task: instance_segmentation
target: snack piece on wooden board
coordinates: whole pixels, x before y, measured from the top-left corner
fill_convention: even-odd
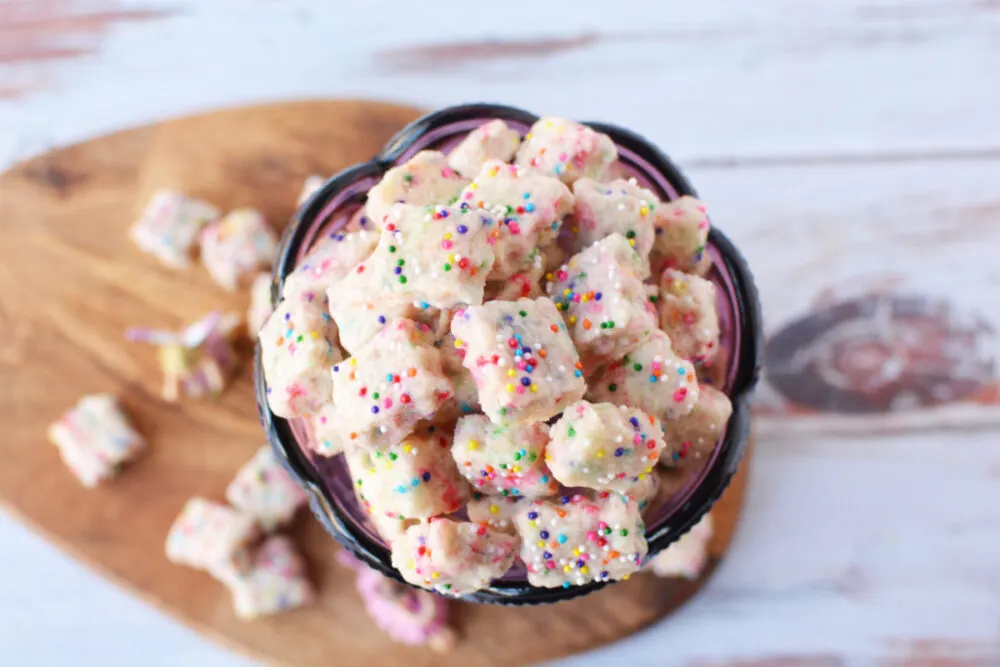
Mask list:
[[[366,611],[378,627],[396,642],[409,645],[425,645],[438,652],[448,651],[456,642],[456,633],[448,624],[448,601],[443,597],[396,582],[380,574],[358,560],[346,550],[340,549],[337,555],[339,563],[357,571],[355,586],[363,601]]]
[[[324,177],[316,174],[310,174],[304,181],[296,202],[296,206],[300,207],[322,187],[326,180]]]
[[[544,421],[562,411],[568,404],[581,398],[586,388],[580,363],[564,322],[549,298],[504,302],[496,301],[478,306],[471,306],[456,313],[451,326],[456,346],[465,351],[464,364],[470,371],[478,389],[483,412],[494,422],[500,425]]]
[[[708,546],[713,534],[713,522],[711,514],[706,514],[691,530],[661,552],[649,560],[646,567],[658,576],[663,577],[682,577],[688,579],[696,579],[703,571],[708,562],[709,556]]]
[[[238,472],[226,490],[225,497],[233,507],[255,518],[259,525],[266,531],[271,531],[291,520],[297,510],[305,504],[307,500],[305,493],[279,462],[270,446],[265,444]]]
[[[268,272],[259,272],[251,283],[250,292],[250,304],[247,314],[247,329],[252,339],[256,338],[257,334],[267,321],[273,311],[272,302],[272,288],[273,282],[272,275]]]
[[[618,494],[611,494],[606,499],[592,500],[582,495],[566,496],[559,500],[539,500],[528,503],[515,514],[515,521],[521,540],[521,558],[526,565],[528,581],[535,586],[551,588],[586,584],[591,582],[625,579],[639,570],[648,548],[644,535],[645,528],[636,503]]]
[[[456,426],[452,454],[460,472],[475,489],[490,494],[505,496],[543,497],[554,494],[558,489],[558,485],[545,463],[545,448],[549,441],[549,427],[541,422],[504,426],[495,425],[486,415],[468,415],[460,419]]]
[[[580,401],[567,407],[562,416],[551,428],[551,439],[546,450],[546,462],[557,480],[568,487],[584,487],[592,489],[627,492],[652,472],[665,445],[660,421],[638,409],[604,403],[593,404],[586,401]]]
[[[621,234],[635,251],[640,261],[636,274],[641,280],[650,276],[649,257],[654,242],[655,234],[653,223],[659,201],[654,193],[639,186],[634,178],[628,180],[620,179],[605,183],[598,182],[586,177],[573,183],[574,205],[572,213],[565,223],[568,228],[569,251],[574,255],[612,234]]]
[[[115,396],[107,393],[82,396],[75,406],[68,410],[55,422],[48,427],[48,438],[58,449],[62,460],[76,478],[85,486],[90,488],[115,475],[123,465],[134,458],[145,446],[145,441],[133,428]]]
[[[440,517],[407,529],[404,534],[393,542],[392,563],[408,583],[446,595],[461,596],[480,590],[507,572],[513,564],[518,542],[517,537],[491,529],[488,524],[457,521]]]
[[[469,520],[478,523],[486,522],[493,529],[510,534],[515,534],[514,517],[518,510],[531,500],[524,497],[511,495],[505,496],[487,495],[474,490],[467,505],[467,512]]]
[[[639,257],[621,234],[613,234],[570,258],[566,264],[551,275],[546,291],[560,311],[587,373],[601,363],[620,358],[637,347],[657,328],[655,308],[648,302],[644,285],[637,276],[641,268]]]
[[[660,420],[664,425],[691,412],[699,397],[699,387],[694,366],[674,353],[668,336],[660,330],[654,330],[648,339],[622,358],[598,368],[590,378],[587,399],[596,402],[605,402],[636,407]]]
[[[459,473],[451,456],[452,437],[443,429],[428,424],[407,436],[399,443],[374,451],[351,447],[344,452],[356,491],[373,511],[402,519],[423,519],[456,511],[464,504],[469,492],[468,485]]]
[[[557,179],[524,170],[516,166],[493,160],[487,162],[475,179],[460,195],[460,207],[464,210],[488,212],[497,223],[489,238],[495,254],[495,261],[489,274],[489,280],[499,280],[529,270],[541,248],[554,241],[559,231],[562,220],[573,208],[573,196],[569,189]]]
[[[336,339],[336,327],[329,315],[319,304],[300,298],[287,298],[281,301],[258,335],[261,352],[261,364],[267,387],[266,392],[268,403],[274,413],[284,418],[303,417],[314,414],[325,404],[331,402],[332,390],[331,367],[342,358],[342,353],[334,343]]]
[[[208,203],[188,197],[171,189],[160,189],[153,194],[137,221],[129,230],[130,237],[141,249],[157,258],[162,264],[175,269],[188,268],[191,263],[191,257],[197,244],[199,234],[205,226],[219,217],[221,211]]]
[[[694,275],[668,269],[662,273],[659,303],[661,328],[669,336],[674,352],[681,357],[701,366],[710,365],[718,352],[720,334],[715,285],[709,281]]]
[[[542,117],[532,126],[518,150],[515,161],[517,165],[549,176],[553,176],[569,184],[581,178],[600,179],[617,159],[617,148],[609,137],[582,124],[555,117]]]
[[[463,176],[471,179],[477,176],[486,162],[493,160],[506,163],[513,159],[521,142],[520,134],[511,128],[502,120],[496,119],[486,123],[469,133],[448,155],[448,165]]]
[[[221,504],[216,503],[197,497],[189,499],[169,530],[166,541],[166,556],[172,562],[207,571],[220,580],[246,571],[249,561],[247,557],[247,547],[259,537],[259,529],[253,516]]]
[[[705,251],[707,240],[711,225],[705,204],[696,198],[686,195],[675,200],[664,202],[657,208],[654,224],[655,236],[652,264],[655,273],[668,268],[689,273],[704,275],[711,266],[711,259]]]
[[[316,301],[321,307],[326,307],[326,292],[344,278],[360,263],[370,256],[378,243],[379,235],[376,231],[363,230],[355,232],[334,231],[327,233],[315,243],[308,253],[296,266],[294,270],[284,281],[282,292],[284,298],[294,298],[300,294],[304,299]]]
[[[234,344],[241,320],[235,313],[222,313],[214,311],[178,332],[140,328],[131,328],[126,331],[126,338],[131,341],[147,343],[158,347],[158,358],[164,377],[161,395],[167,402],[176,402],[182,394],[191,398],[215,397],[223,391],[236,370],[238,359]]]
[[[245,283],[262,268],[268,268],[273,265],[277,252],[278,239],[275,231],[267,222],[262,213],[253,208],[239,208],[231,211],[221,218],[206,225],[200,233],[201,260],[214,281],[226,290],[233,291]]]
[[[446,206],[454,202],[468,181],[448,165],[448,159],[441,152],[425,150],[419,152],[403,164],[387,171],[380,182],[370,189],[367,196],[366,215],[377,228],[383,228],[390,210],[395,204],[402,203],[422,208],[429,205],[441,205]]]
[[[231,591],[234,610],[238,618],[247,621],[292,610],[310,603],[314,598],[313,588],[305,574],[305,565],[298,551],[290,539],[282,535],[275,535],[268,538],[257,550],[248,569],[237,572],[228,572],[220,579]]]
[[[664,438],[666,445],[660,455],[660,463],[672,467],[687,467],[698,466],[710,457],[725,429],[732,412],[732,403],[727,395],[711,386],[702,386],[698,399],[690,413],[664,425]]]
[[[391,321],[366,345],[354,355],[333,367],[333,397],[337,407],[343,442],[349,447],[359,447],[372,450],[385,449],[401,441],[413,431],[419,421],[432,419],[442,404],[454,396],[453,384],[443,373],[440,351],[433,346],[433,335],[426,326],[408,319],[396,319]]]

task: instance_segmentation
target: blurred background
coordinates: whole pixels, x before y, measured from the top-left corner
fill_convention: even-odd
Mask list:
[[[614,122],[648,136],[680,164],[713,212],[713,219],[746,253],[761,291],[767,328],[766,367],[757,402],[756,441],[743,520],[727,558],[704,591],[678,614],[625,641],[557,663],[582,667],[608,664],[817,667],[867,665],[974,667],[1000,665],[1000,11],[992,0],[705,0],[693,3],[588,0],[406,3],[386,0],[0,0],[0,167],[65,144],[141,124],[211,109],[276,100],[355,98],[384,100],[431,108],[469,101],[498,101],[549,115]],[[198,636],[106,582],[0,513],[0,665],[198,665],[228,667],[252,664]]]

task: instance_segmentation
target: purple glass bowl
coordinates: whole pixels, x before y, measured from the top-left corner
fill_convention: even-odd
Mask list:
[[[749,437],[749,397],[757,380],[761,330],[757,293],[745,261],[730,241],[713,225],[706,250],[714,262],[708,277],[717,287],[721,337],[718,380],[735,405],[732,416],[712,456],[664,502],[653,504],[645,511],[650,557],[674,542],[708,512],[729,483],[741,460]],[[400,131],[377,157],[336,174],[300,208],[284,235],[272,285],[272,302],[278,303],[282,283],[317,240],[344,227],[363,207],[368,189],[388,170],[423,149],[449,150],[471,130],[497,117],[524,134],[538,117],[515,108],[486,103],[446,108],[418,119]],[[314,453],[307,445],[311,436],[304,421],[278,418],[268,407],[258,348],[255,370],[258,409],[270,443],[289,471],[308,492],[311,509],[334,538],[361,560],[387,576],[401,581],[400,574],[391,566],[389,549],[371,526],[358,503],[342,456],[325,458]],[[631,131],[599,123],[586,123],[616,142],[620,161],[629,174],[666,201],[695,192],[674,164],[659,150]],[[517,566],[485,589],[464,597],[466,601],[510,605],[550,603],[587,594],[608,584],[597,583],[567,588],[538,588],[528,584],[522,567]]]

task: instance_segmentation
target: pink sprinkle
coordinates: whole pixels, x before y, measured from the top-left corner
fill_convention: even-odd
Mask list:
[[[687,395],[687,389],[682,387],[674,393],[673,397],[676,402],[683,402]]]
[[[655,371],[660,371],[662,367],[662,366],[661,362],[653,362],[652,365],[652,369]]]
[[[453,246],[453,242],[449,240],[444,240],[441,244],[443,248],[447,250],[452,248]]]
[[[554,569],[555,567],[555,562],[553,561],[546,561],[546,568],[549,569]]]
[[[384,409],[388,409],[392,407],[393,403],[391,399],[387,398],[383,403]]]
[[[520,233],[521,229],[517,222],[511,222],[508,226],[510,233],[516,235]]]
[[[606,522],[602,521],[599,521],[597,525],[598,530],[604,530],[608,527]]]
[[[472,199],[474,195],[472,191],[467,191],[463,196],[464,199],[468,200]]]
[[[683,209],[675,209],[674,214],[675,217],[683,217],[684,213]]]
[[[685,324],[691,325],[695,323],[696,317],[694,313],[685,313],[682,318]]]
[[[559,154],[558,158],[560,162],[566,162],[568,159],[568,155],[564,152],[563,152]]]
[[[573,301],[577,303],[580,302],[581,298],[581,294],[576,292],[573,296]]]
[[[634,435],[633,443],[637,445],[641,444],[642,439],[641,435],[638,433]]]
[[[446,178],[451,178],[455,176],[455,172],[450,168],[446,167],[442,169],[442,176]]]
[[[587,533],[587,539],[591,541],[595,541],[598,539],[598,535],[595,531],[591,531]]]
[[[517,387],[517,393],[520,395],[525,393],[525,388],[523,385]]]

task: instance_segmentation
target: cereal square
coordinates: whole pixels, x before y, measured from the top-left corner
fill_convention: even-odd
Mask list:
[[[626,579],[639,569],[648,549],[644,534],[645,528],[636,503],[618,494],[611,494],[606,499],[592,500],[581,495],[565,496],[559,501],[540,500],[529,502],[514,515],[517,531],[521,538],[521,558],[526,565],[528,580],[532,585],[550,588],[583,585],[591,582]]]
[[[477,412],[481,409],[476,384],[470,372],[463,364],[465,350],[455,346],[455,340],[451,332],[447,334],[435,342],[435,347],[441,351],[442,367],[444,373],[452,383],[454,388],[454,397],[441,407],[434,421],[443,424],[450,424],[455,422],[462,416]]]
[[[384,227],[386,217],[394,204],[400,203],[409,204],[422,208],[429,205],[448,205],[454,202],[468,181],[448,165],[447,157],[438,151],[420,151],[404,164],[387,171],[380,182],[368,192],[365,213],[378,229]]]
[[[728,396],[714,387],[702,385],[698,400],[690,413],[665,425],[664,435],[666,446],[660,455],[660,463],[670,467],[696,467],[708,460],[724,432],[732,411],[732,405]]]
[[[514,516],[529,500],[522,496],[507,496],[487,495],[474,490],[467,506],[467,513],[470,521],[477,523],[486,523],[492,528],[498,531],[515,535]]]
[[[215,207],[205,202],[185,196],[173,190],[162,189],[155,192],[136,223],[131,228],[129,233],[134,242],[144,251],[151,254],[166,266],[177,269],[190,267],[192,254],[197,244],[199,234],[204,226],[218,218],[221,212]]]
[[[221,579],[243,569],[246,564],[247,546],[259,537],[259,530],[254,517],[226,506],[197,497],[189,499],[167,534],[166,549],[167,558],[172,562],[207,571]]]
[[[220,219],[205,226],[200,235],[201,259],[213,280],[226,290],[234,291],[262,268],[270,267],[274,262],[277,252],[278,239],[276,234],[259,211],[251,208],[234,209]]]
[[[704,569],[708,562],[709,554],[709,543],[713,535],[713,522],[711,514],[706,514],[689,532],[682,535],[680,539],[649,560],[647,567],[659,577],[682,577],[688,579],[696,579]]]
[[[452,452],[459,471],[477,490],[490,494],[509,496],[539,497],[553,495],[558,489],[558,485],[545,464],[545,448],[549,440],[549,427],[540,422],[519,425],[499,426],[490,421],[485,415],[470,415],[458,420]]]
[[[255,518],[259,525],[266,531],[271,531],[291,520],[297,510],[306,503],[307,497],[299,485],[281,465],[270,446],[264,445],[239,471],[227,488],[225,495],[228,502],[235,508]]]
[[[48,428],[48,437],[56,446],[64,463],[84,486],[92,487],[116,474],[120,467],[133,458],[145,447],[145,440],[133,429],[115,397],[109,394],[96,394],[82,397],[75,406],[66,412]]]
[[[581,178],[600,179],[617,159],[617,148],[609,137],[581,124],[556,117],[543,117],[532,126],[520,147],[515,160],[516,164],[549,176],[554,176],[569,184]]]
[[[572,184],[575,202],[572,214],[565,223],[569,230],[570,252],[576,254],[612,234],[622,234],[637,254],[640,264],[637,270],[638,277],[645,280],[650,274],[649,257],[654,241],[654,231],[653,222],[659,201],[654,193],[639,186],[634,178],[629,180],[619,179],[606,183],[600,183],[592,179],[581,179]]]
[[[285,612],[306,605],[314,599],[313,589],[305,574],[305,566],[301,557],[290,539],[282,535],[276,535],[267,539],[254,556],[252,566],[247,572],[226,576],[223,581],[230,589],[235,613],[241,620],[251,620],[264,616]]]
[[[660,307],[660,324],[663,331],[669,336],[673,349],[680,357],[702,366],[709,366],[718,352],[720,332],[718,315],[716,290],[713,283],[697,276],[669,269],[662,274],[659,303]]]
[[[466,178],[475,178],[488,160],[495,160],[506,163],[512,160],[521,142],[521,138],[518,132],[510,128],[504,121],[497,119],[488,122],[469,133],[463,141],[451,151],[448,157],[449,166]]]
[[[618,407],[609,403],[592,404],[586,401],[580,401],[568,407],[561,417],[551,428],[551,440],[546,451],[546,461],[557,480],[566,486],[623,492],[627,491],[652,472],[665,445],[660,422],[653,417],[635,408]]]
[[[490,302],[480,306],[471,306],[457,313],[451,325],[456,345],[465,351],[464,364],[470,371],[478,389],[483,411],[493,422],[501,425],[544,421],[562,411],[566,405],[581,398],[586,388],[579,360],[564,323],[550,300],[545,297],[533,300],[525,299],[509,302]]]
[[[317,301],[325,306],[327,290],[336,285],[348,275],[357,265],[369,257],[376,247],[379,237],[379,233],[369,230],[348,233],[337,231],[327,233],[315,244],[285,280],[283,287],[283,295],[286,299],[300,294],[305,298]]]
[[[666,268],[670,268],[689,273],[704,274],[711,265],[710,257],[704,252],[711,224],[704,203],[693,197],[685,195],[676,200],[665,202],[657,209],[655,218],[654,265],[657,272]]]
[[[425,326],[408,319],[397,319],[392,321],[352,357],[333,367],[333,396],[338,408],[344,442],[349,446],[383,450],[401,441],[412,432],[419,421],[432,418],[442,404],[454,395],[453,385],[443,373],[440,351],[433,346],[433,336]]]

